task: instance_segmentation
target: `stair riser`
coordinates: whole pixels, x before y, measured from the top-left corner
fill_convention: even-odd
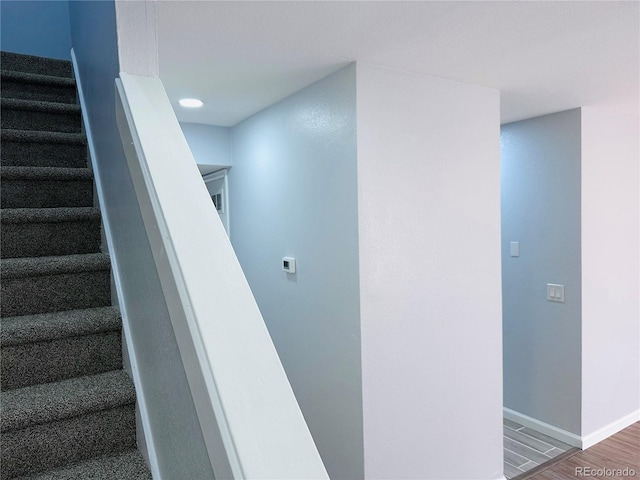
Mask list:
[[[49,112],[45,112],[29,110],[24,110],[12,108],[3,108],[1,120],[1,127],[6,129],[29,130],[74,133],[80,133],[81,129],[81,117],[79,113]]]
[[[50,179],[44,180],[28,179],[3,179],[0,194],[0,201],[3,208],[43,208],[66,207],[93,207],[93,183],[92,179],[80,180],[62,180]]]
[[[31,257],[95,253],[100,252],[101,234],[101,228],[100,219],[73,222],[3,224],[0,239],[0,257],[5,258]]]
[[[74,86],[45,85],[21,82],[14,80],[2,79],[1,88],[2,98],[9,98],[42,101],[63,103],[76,104],[76,91]]]
[[[7,52],[2,52],[1,57],[2,69],[30,73],[56,76],[61,77],[73,77],[71,62],[61,60],[30,56],[24,56]]]
[[[91,460],[60,470],[56,470],[55,473],[49,472],[29,478],[29,480],[87,480],[89,477],[92,480],[113,480],[117,479],[136,480],[152,480],[152,476],[146,464],[144,459],[137,450],[132,449],[116,456],[103,457]],[[192,478],[203,478],[203,476],[197,476],[191,475]]]
[[[135,408],[133,404],[118,408],[101,411],[61,421],[53,422],[3,433],[2,464],[1,476],[3,480],[18,476],[32,475],[46,470],[64,466],[100,455],[116,454],[135,447]]]
[[[89,335],[70,337],[49,341],[2,347],[1,382],[1,388],[5,390],[58,381],[80,376],[101,373],[122,368],[122,356],[121,333],[117,331]]]
[[[107,270],[16,278],[2,278],[1,293],[3,302],[1,316],[13,316],[106,306],[111,304],[110,291],[110,272]]]
[[[30,143],[7,141],[3,140],[0,147],[1,153],[0,163],[4,166],[21,166],[54,167],[83,168],[87,167],[87,146],[82,144],[50,143]]]

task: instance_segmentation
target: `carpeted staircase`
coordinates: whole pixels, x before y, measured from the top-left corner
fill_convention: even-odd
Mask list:
[[[118,311],[111,306],[109,257],[100,251],[101,235],[100,210],[93,206],[93,176],[87,165],[86,137],[81,132],[81,112],[76,100],[76,91],[70,62],[1,52],[1,91],[0,219],[1,353],[1,392],[0,415],[1,479],[24,477],[43,479],[150,479],[151,475],[136,446],[135,395],[133,383],[122,369],[121,321]]]

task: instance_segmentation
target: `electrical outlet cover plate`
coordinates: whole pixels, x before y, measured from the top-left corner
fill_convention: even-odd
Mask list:
[[[295,258],[291,257],[283,257],[282,262],[282,270],[288,273],[295,273],[296,271],[296,262]]]

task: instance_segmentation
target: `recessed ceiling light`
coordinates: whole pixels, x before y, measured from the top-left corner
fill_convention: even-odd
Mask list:
[[[179,104],[184,107],[191,108],[198,108],[203,106],[203,102],[201,100],[192,98],[185,98],[179,100]]]

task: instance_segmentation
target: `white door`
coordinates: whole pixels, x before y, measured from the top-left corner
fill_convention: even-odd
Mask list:
[[[229,236],[229,211],[228,200],[227,171],[226,169],[206,175],[203,177],[209,193],[227,233]]]

